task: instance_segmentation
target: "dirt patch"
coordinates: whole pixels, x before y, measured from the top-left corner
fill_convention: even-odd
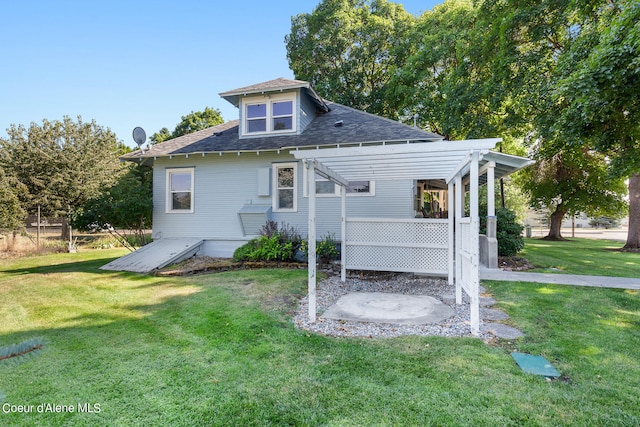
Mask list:
[[[234,262],[231,258],[217,258],[202,256],[200,257],[193,257],[179,263],[168,266],[153,273],[158,276],[180,276],[229,271],[251,269],[272,268],[307,269],[307,263],[297,262],[259,261]],[[527,259],[519,257],[498,257],[498,268],[509,271],[526,271],[536,268]],[[357,275],[362,279],[384,280],[388,276],[396,273],[368,271],[352,271],[351,274]],[[329,275],[335,275],[340,274],[340,268],[339,264],[324,264],[319,266],[319,270]]]
[[[525,271],[530,270],[536,267],[527,260],[527,259],[520,257],[515,256],[511,257],[507,257],[500,256],[498,259],[498,267],[503,270],[510,271]]]
[[[307,263],[267,261],[257,261],[235,262],[229,258],[215,258],[204,256],[202,257],[193,257],[189,259],[156,271],[154,275],[161,276],[179,276],[229,271],[249,269],[272,268],[306,269]]]

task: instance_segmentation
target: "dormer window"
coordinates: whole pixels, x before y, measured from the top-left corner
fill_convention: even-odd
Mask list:
[[[282,96],[272,96],[267,98],[261,97],[254,100],[249,98],[245,99],[243,103],[244,107],[243,134],[248,135],[270,133],[295,132],[295,103],[293,94],[289,94]]]
[[[279,102],[272,102],[272,118],[273,130],[293,130],[293,101],[283,101]]]
[[[247,105],[247,133],[258,132],[266,132],[267,115],[266,112],[266,104],[261,104]]]

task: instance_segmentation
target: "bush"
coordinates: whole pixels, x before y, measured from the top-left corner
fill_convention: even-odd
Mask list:
[[[333,233],[329,233],[320,240],[316,242],[316,252],[317,256],[322,263],[326,263],[331,261],[335,259],[339,254],[337,241],[336,241]],[[308,255],[308,245],[306,240],[302,242],[301,251],[306,255],[304,256]]]
[[[247,243],[241,246],[234,251],[233,257],[233,261],[237,262],[246,261],[250,259],[251,255],[256,249],[258,246],[258,239],[252,239]]]
[[[259,235],[269,237],[278,236],[281,242],[291,242],[295,245],[297,244],[299,245],[302,240],[300,234],[295,227],[291,226],[284,222],[283,221],[278,229],[277,222],[269,220],[265,225],[263,225],[259,232]]]
[[[275,221],[268,221],[261,229],[259,233],[260,237],[252,240],[237,249],[234,253],[233,260],[237,262],[244,261],[294,261],[296,252],[300,247],[302,241],[299,234],[295,228],[283,222],[280,229]]]
[[[497,208],[496,213],[497,225],[496,236],[498,243],[498,254],[501,256],[514,256],[524,248],[524,241],[522,234],[524,227],[522,224],[518,223],[516,215],[514,212],[506,208]],[[480,233],[486,233],[486,216],[481,216]]]

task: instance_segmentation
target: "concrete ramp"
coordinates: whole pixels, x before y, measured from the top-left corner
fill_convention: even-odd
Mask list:
[[[115,260],[101,267],[102,270],[125,271],[145,273],[188,258],[196,254],[203,242],[203,239],[193,238],[182,238],[176,239],[166,238],[152,242],[129,254]]]

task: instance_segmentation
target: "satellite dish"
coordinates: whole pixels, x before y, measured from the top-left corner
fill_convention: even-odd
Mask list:
[[[146,142],[146,134],[144,130],[140,127],[135,127],[132,134],[133,136],[134,141],[135,141],[139,148]]]

